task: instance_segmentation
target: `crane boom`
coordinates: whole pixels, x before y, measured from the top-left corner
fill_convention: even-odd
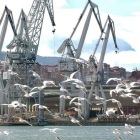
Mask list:
[[[97,73],[101,73],[102,72],[102,68],[105,54],[106,49],[109,36],[110,29],[113,37],[113,38],[116,50],[117,48],[118,50],[116,39],[115,33],[114,22],[110,17],[111,16],[108,16],[107,21],[108,21],[108,25],[105,36],[104,40],[104,44],[103,45],[101,54],[98,67],[97,69]],[[106,26],[106,23],[105,24]]]
[[[75,56],[75,58],[79,58],[81,54],[82,49],[85,39],[89,25],[91,17],[92,11],[91,9],[90,9],[86,22],[84,27],[83,30],[79,43]]]
[[[30,43],[38,46],[39,44],[41,32],[44,16],[45,11],[45,7],[46,5],[51,21],[53,26],[55,26],[54,18],[53,5],[52,0],[34,0],[34,1],[29,12],[27,19],[27,24],[29,37],[31,41]]]
[[[7,6],[5,6],[6,14],[7,12],[8,19],[10,23],[15,36],[17,36],[17,35],[14,22],[13,18],[12,11],[7,8]]]

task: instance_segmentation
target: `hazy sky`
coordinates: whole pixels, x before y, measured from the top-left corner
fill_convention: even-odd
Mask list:
[[[140,62],[139,58],[140,54],[140,47],[139,42],[140,38],[139,34],[140,30],[140,0],[91,0],[98,6],[100,13],[102,24],[104,26],[108,13],[114,22],[116,34],[118,47],[119,47],[119,53],[115,55],[115,50],[112,38],[112,34],[110,34],[110,38],[108,44],[105,57],[104,62],[109,64],[112,66],[117,66],[126,68],[127,71],[132,71],[133,68],[137,68],[140,69]],[[62,55],[57,53],[57,50],[62,43],[65,39],[69,38],[76,24],[81,13],[87,2],[87,0],[54,0],[54,10],[56,26],[56,30],[55,37],[52,33],[53,28],[50,21],[48,14],[46,10],[39,47],[38,51],[38,55],[47,56],[60,56]],[[100,30],[93,14],[92,16],[90,24],[82,51],[81,58],[88,60],[89,56],[93,53],[97,40],[100,35]],[[1,17],[5,4],[11,10],[13,11],[14,20],[16,25],[20,12],[22,7],[25,12],[28,15],[29,10],[33,1],[34,0],[1,0],[0,5],[0,15]],[[89,6],[75,34],[72,39],[76,49],[78,44],[82,31],[83,26],[89,10]],[[3,48],[2,49],[3,51],[7,51],[6,46],[12,40],[13,36],[12,30],[9,25],[8,28]],[[97,59],[99,60],[102,45],[102,41],[96,55]]]

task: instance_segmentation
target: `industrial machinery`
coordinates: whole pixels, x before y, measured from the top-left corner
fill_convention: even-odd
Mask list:
[[[88,29],[89,26],[92,13],[92,11],[94,15],[101,31],[101,32],[103,31],[102,26],[102,25],[98,8],[98,6],[89,0],[88,1],[81,15],[80,16],[78,21],[72,33],[68,39],[64,40],[64,41],[60,47],[57,51],[58,53],[62,53],[62,56],[66,58],[59,61],[58,66],[58,70],[60,71],[64,71],[67,76],[71,73],[80,69],[80,65],[77,64],[76,59],[77,61],[80,57],[82,49],[85,39]],[[81,37],[79,43],[78,47],[76,50],[75,48],[72,41],[72,38],[82,18],[83,17],[86,10],[88,6],[89,5],[90,5],[90,9],[84,26]],[[77,96],[86,98],[86,94],[81,90],[80,89],[79,93],[76,93],[75,86],[76,85],[70,84],[70,86],[71,92],[73,96]],[[65,106],[65,100],[64,98],[60,98],[60,104],[59,108],[60,114],[64,114]],[[81,80],[81,75],[80,71],[76,73],[75,76],[77,79]],[[62,85],[66,90],[68,85],[69,84],[63,83],[62,83]],[[86,110],[84,109],[82,109],[82,115],[85,116],[86,112]],[[60,91],[60,95],[66,95],[66,92],[62,91]],[[86,106],[85,100],[80,102],[85,106]],[[67,57],[71,57],[73,59],[69,59],[68,61]],[[65,77],[64,80],[66,79]]]
[[[27,105],[27,111],[29,111],[30,110],[29,105],[30,99],[25,99],[23,96],[23,92],[18,86],[14,86],[15,83],[24,84],[25,84],[31,87],[35,86],[39,86],[41,83],[34,77],[32,75],[29,71],[31,70],[35,70],[35,71],[39,70],[39,64],[35,62],[40,40],[41,32],[46,7],[53,27],[54,26],[55,26],[54,18],[53,5],[53,0],[34,0],[30,10],[28,16],[25,14],[23,10],[22,9],[16,27],[15,26],[13,20],[13,18],[11,14],[12,13],[6,6],[2,16],[2,20],[6,11],[7,13],[1,34],[0,43],[0,52],[2,47],[6,31],[8,20],[10,21],[12,29],[13,29],[14,35],[13,39],[7,47],[8,51],[5,59],[5,71],[3,74],[3,79],[6,80],[6,85],[5,90],[7,94],[8,103],[9,103],[14,100],[18,100],[24,102],[26,101]],[[35,95],[37,96],[34,96],[35,100],[35,103],[39,103],[39,95]],[[43,105],[43,102],[44,94],[40,94],[42,102]],[[8,108],[8,117],[10,113]],[[19,77],[14,73],[18,73]],[[8,66],[8,70],[7,71],[6,66]],[[28,89],[25,90],[28,92]]]
[[[95,94],[99,96],[99,88],[101,93],[101,94],[105,101],[106,99],[101,83],[102,75],[103,63],[104,59],[107,46],[107,45],[110,31],[110,29],[113,37],[113,38],[116,50],[116,54],[118,49],[118,48],[116,40],[115,31],[114,23],[112,19],[108,16],[104,26],[103,31],[100,36],[95,48],[93,55],[92,54],[89,58],[89,63],[90,67],[93,67],[93,71],[92,80],[91,79],[92,85],[88,96],[88,100],[91,101],[92,93],[93,95],[93,90],[95,90]],[[101,40],[103,41],[102,51],[101,52],[99,62],[97,62],[95,55],[97,49]],[[87,104],[87,117],[89,114],[89,104]],[[103,104],[104,109],[104,113],[106,110],[106,103]],[[104,34],[104,38],[102,37]],[[107,29],[105,28],[107,27]],[[106,29],[106,32],[105,30]]]

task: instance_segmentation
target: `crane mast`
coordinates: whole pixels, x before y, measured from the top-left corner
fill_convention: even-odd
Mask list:
[[[101,31],[102,33],[102,25],[98,8],[98,6],[89,0],[88,1],[85,7],[82,12],[74,29],[72,33],[69,38],[65,40],[59,48],[57,52],[59,53],[63,53],[63,56],[75,58],[72,60],[67,61],[63,60],[60,60],[58,63],[58,70],[61,71],[65,71],[65,74],[68,76],[70,73],[79,69],[79,67],[75,59],[79,59],[80,57],[83,46],[86,36],[90,22],[90,21],[92,14],[93,13]],[[77,49],[76,50],[72,42],[72,38],[78,27],[83,17],[88,6],[89,5],[90,5],[90,9],[85,23],[83,29],[80,39]],[[60,110],[59,108],[60,114],[62,114],[64,113],[65,105],[65,100],[66,99],[62,98],[60,100]],[[78,94],[79,97],[87,98],[85,94],[81,89]],[[74,93],[73,96],[77,95],[74,85],[71,84],[71,92]],[[80,80],[82,80],[81,77],[81,72],[77,72],[77,74],[75,74],[75,77]],[[82,109],[82,114],[85,118],[86,116],[86,110]],[[60,95],[64,95],[67,94],[62,91],[60,91]],[[86,105],[85,101],[81,101],[82,105],[85,106],[87,106]],[[62,87],[67,88],[67,86],[64,82]],[[81,85],[82,87],[82,84]]]
[[[92,81],[91,80],[92,84],[88,97],[89,102],[90,101],[93,93],[93,90],[95,90],[95,94],[99,96],[99,89],[100,89],[102,97],[103,97],[105,101],[106,100],[106,96],[105,95],[101,84],[102,76],[103,63],[105,55],[106,50],[109,37],[110,30],[111,32],[113,37],[114,45],[115,43],[115,48],[118,49],[118,46],[117,45],[115,32],[114,21],[109,17],[111,16],[108,16],[104,26],[103,31],[100,36],[95,48],[93,55],[92,54],[89,58],[89,63],[92,68],[93,66],[94,72],[93,70]],[[103,44],[102,49],[100,56],[99,62],[97,62],[95,55],[97,49],[99,45],[100,41],[102,38],[103,34],[105,34],[105,36],[103,40]],[[107,107],[106,108],[106,103],[104,103],[103,105],[104,109],[104,113],[106,111]],[[89,114],[89,106],[87,103],[87,117]],[[107,25],[107,30],[106,27]],[[106,32],[105,30],[106,29]]]

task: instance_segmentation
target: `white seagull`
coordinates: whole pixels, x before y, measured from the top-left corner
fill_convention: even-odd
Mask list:
[[[8,134],[13,133],[11,132],[0,130],[0,134],[5,135],[10,135]]]
[[[80,97],[74,97],[69,103],[70,106],[74,100],[78,99],[79,101],[83,101],[84,100],[90,104],[92,105],[86,98]]]
[[[43,89],[47,87],[48,86],[43,86],[45,85],[37,87],[32,88],[30,92],[36,89],[41,90],[45,90]]]
[[[122,83],[122,78],[109,78],[106,83],[107,85],[110,81],[114,80],[113,81],[119,82],[117,83]]]
[[[140,82],[132,82],[128,83],[123,81],[124,85],[125,83],[126,88],[130,89],[134,87],[139,87],[140,86]]]
[[[82,118],[82,113],[81,109],[74,107],[72,107],[67,110],[69,110],[74,109],[77,113],[78,111],[79,116],[84,120],[83,116]]]
[[[112,101],[112,103],[117,103],[118,106],[122,114],[124,115],[124,114],[121,103],[119,103],[121,102],[117,100],[112,98],[113,99],[109,99],[105,101],[107,102],[108,101]],[[104,104],[102,103],[97,103],[99,104],[95,104],[97,105]]]
[[[16,84],[13,85],[17,86],[16,85],[20,87],[22,89],[27,88],[31,89],[28,85]]]
[[[33,76],[37,78],[41,81],[41,78],[35,71],[29,70],[29,72],[32,72]]]
[[[44,130],[48,130],[52,133],[56,133],[57,130],[62,130],[64,129],[56,128],[52,129],[46,128],[40,130],[40,131]]]
[[[48,108],[48,107],[38,104],[34,104],[33,106],[40,106],[37,108],[44,109],[45,109],[51,113],[51,112]]]
[[[42,82],[44,86],[51,85],[51,84],[57,87],[59,86],[55,85],[55,82],[53,81],[44,81]]]
[[[112,98],[112,93],[117,93],[115,94],[126,92],[131,92],[133,90],[128,89],[130,88],[125,89],[121,87],[125,87],[125,85],[123,84],[118,84],[115,89],[111,90],[110,91],[110,95]]]
[[[95,94],[92,95],[95,96],[95,99],[101,101],[102,103],[101,104],[106,103],[106,100],[103,98]],[[98,103],[96,105],[98,105]],[[99,103],[100,104],[100,103]]]
[[[114,115],[116,110],[112,109],[110,109],[106,111],[106,114],[107,116]]]
[[[60,95],[61,96],[58,98],[70,99],[72,98],[69,96],[64,95]]]
[[[74,105],[83,107],[85,110],[85,108],[81,103],[77,102],[72,102]]]
[[[129,129],[133,131],[135,127],[131,126],[133,125],[127,124],[125,122],[125,129]]]
[[[22,117],[18,117],[12,116],[19,119],[19,122],[26,123],[31,126],[33,125],[28,122],[30,121],[27,121],[21,118]]]
[[[115,134],[119,140],[122,140],[121,136],[120,138],[120,133],[115,129],[116,130],[109,129],[105,129],[108,130],[112,130],[113,132],[113,134]]]
[[[75,119],[75,118],[69,115],[70,118],[72,123],[76,123],[81,126],[82,126],[80,123],[80,121]]]
[[[85,87],[86,86],[82,86],[76,83],[71,83],[74,84],[75,84],[76,87],[80,89],[86,94],[87,90]]]
[[[136,94],[130,93],[124,94],[124,93],[119,96],[125,98],[133,96],[139,96]]]
[[[71,74],[70,75],[70,76],[60,74],[63,76],[67,78],[68,79],[73,79],[74,75],[78,72],[80,72],[78,71],[80,70],[76,71]]]
[[[65,58],[74,59],[76,61],[74,62],[86,64],[88,66],[90,65],[84,61],[86,60],[82,60],[80,59],[67,56],[62,56]]]
[[[19,106],[19,102],[18,101],[14,101],[10,104],[0,104],[3,105],[7,105],[9,109],[10,108],[17,108],[15,107]]]
[[[61,87],[60,90],[61,91],[68,93],[70,95],[71,95],[68,91],[68,90],[64,88],[61,84],[58,85]]]
[[[132,132],[120,129],[115,129],[115,130],[124,132],[124,134],[128,135],[133,136],[133,133]]]

